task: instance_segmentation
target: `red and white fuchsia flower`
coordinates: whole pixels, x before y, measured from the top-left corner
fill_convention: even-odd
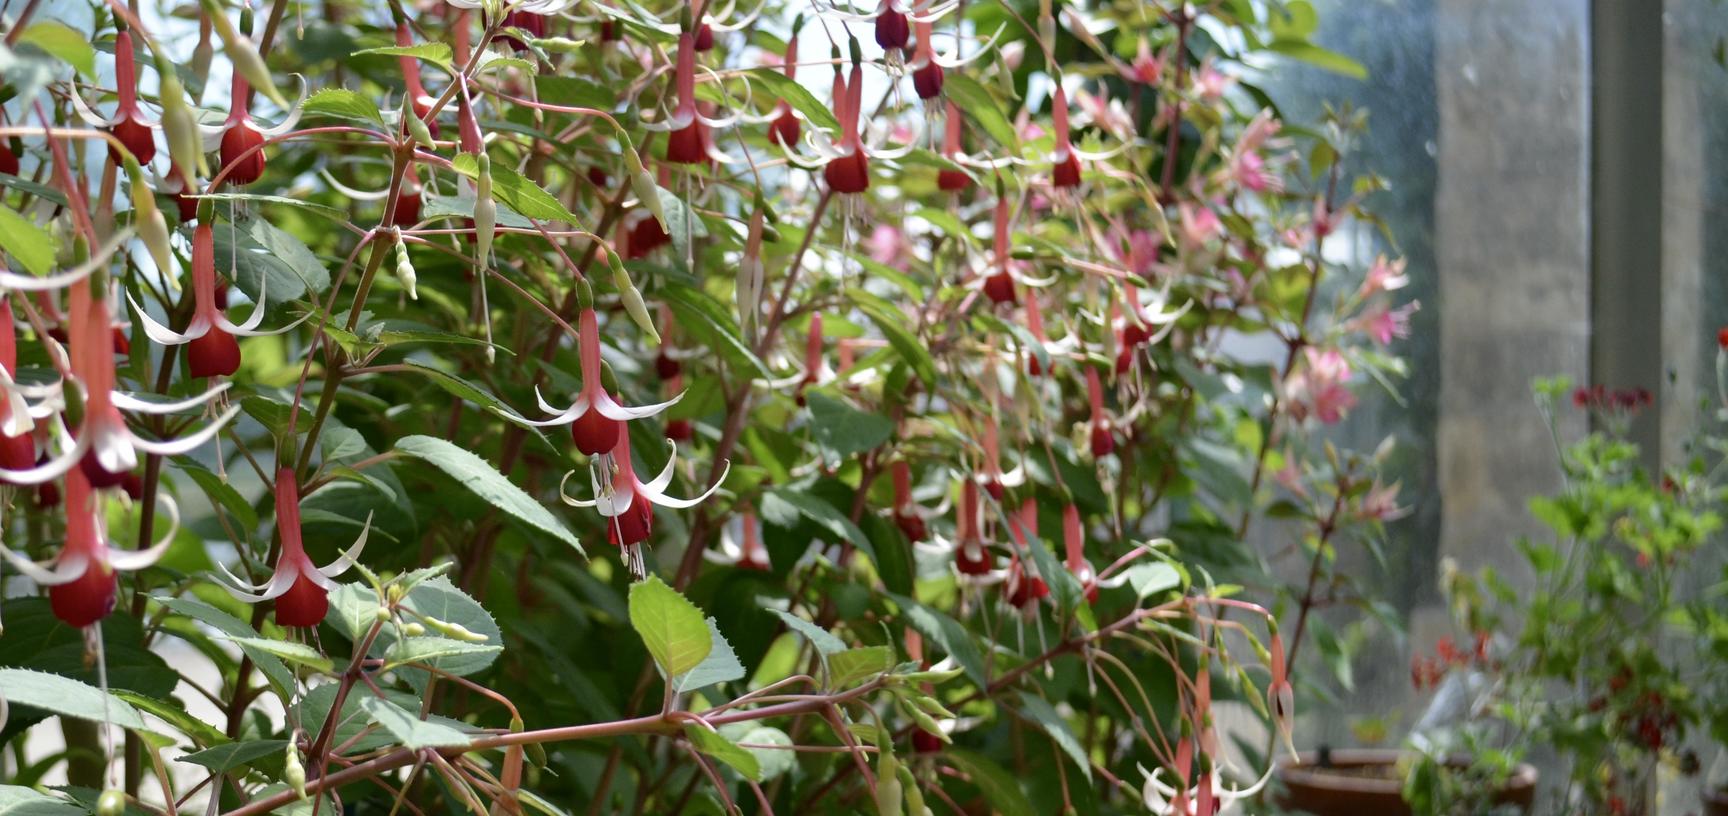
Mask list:
[[[226,170],[225,180],[237,186],[249,185],[262,177],[266,165],[265,142],[289,132],[297,125],[307,94],[306,84],[302,78],[299,98],[275,126],[260,126],[250,112],[252,87],[241,73],[235,72],[231,85],[229,115],[221,126],[200,126],[208,147],[213,139],[219,149],[222,168],[217,170],[218,174]]]
[[[77,92],[67,95],[80,117],[90,125],[108,130],[141,165],[148,165],[156,155],[154,132],[156,124],[144,118],[138,102],[138,85],[135,50],[131,32],[122,26],[115,39],[115,75],[118,104],[113,117],[103,117],[95,113]],[[109,152],[111,160],[117,164],[123,163],[120,153],[110,145]],[[15,167],[10,172],[17,173]]]
[[[217,564],[231,584],[223,586],[235,597],[248,603],[275,602],[276,623],[285,627],[314,627],[322,622],[328,610],[328,593],[339,585],[333,580],[358,562],[368,540],[372,518],[369,514],[361,533],[349,549],[324,568],[316,566],[304,550],[301,525],[299,492],[293,468],[280,468],[276,474],[274,494],[280,552],[271,579],[261,584],[254,584],[238,577],[225,566]]]
[[[238,369],[242,358],[236,336],[254,337],[279,335],[291,330],[311,317],[310,313],[274,331],[257,331],[266,313],[267,275],[260,280],[260,299],[247,319],[239,325],[229,321],[222,310],[227,298],[217,279],[213,227],[202,219],[194,229],[192,255],[193,317],[184,332],[175,332],[152,318],[140,304],[128,294],[134,312],[151,340],[166,346],[188,345],[187,372],[192,377],[232,376]]]
[[[88,626],[106,617],[114,608],[117,590],[116,571],[135,571],[150,566],[160,559],[174,539],[179,520],[177,507],[167,495],[158,496],[169,515],[169,529],[161,539],[148,549],[136,551],[115,549],[107,535],[101,496],[79,470],[68,472],[65,479],[66,537],[60,552],[50,564],[38,564],[2,546],[0,552],[15,568],[35,582],[48,588],[52,611],[56,617],[74,627]]]
[[[1343,419],[1344,414],[1356,404],[1356,397],[1348,386],[1352,373],[1349,364],[1337,349],[1321,349],[1310,346],[1303,349],[1303,362],[1286,382],[1284,392],[1288,407],[1294,417],[1300,421],[1312,416],[1327,424],[1335,424]]]
[[[583,454],[596,457],[610,454],[628,435],[622,423],[656,415],[677,402],[682,394],[664,402],[634,408],[621,405],[605,390],[603,383],[599,328],[596,312],[591,307],[581,310],[578,319],[578,346],[582,390],[570,406],[561,410],[549,405],[536,388],[536,397],[540,408],[557,416],[541,421],[521,420],[526,424],[538,427],[570,425],[574,444]]]
[[[665,469],[650,482],[641,482],[636,475],[628,433],[620,433],[609,459],[609,466],[591,468],[590,475],[594,498],[588,501],[570,496],[565,488],[574,471],[567,472],[560,484],[560,496],[565,503],[577,507],[594,507],[607,521],[609,542],[623,550],[625,561],[634,575],[641,577],[647,574],[640,546],[651,537],[654,505],[682,509],[695,506],[713,495],[725,481],[729,468],[728,462],[717,480],[701,494],[689,499],[674,498],[665,493],[676,473],[676,444],[669,442],[671,450]]]

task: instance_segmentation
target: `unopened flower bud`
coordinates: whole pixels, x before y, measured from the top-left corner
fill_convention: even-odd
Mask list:
[[[399,281],[405,288],[410,299],[417,300],[417,277],[408,252],[406,243],[398,239],[396,246],[396,261],[395,274]]]
[[[176,75],[174,66],[158,54],[157,69],[160,76],[159,97],[162,108],[161,122],[166,135],[173,164],[187,171],[196,170],[196,175],[206,177],[209,173],[195,116],[186,101],[184,88]]]
[[[224,44],[224,49],[236,71],[242,75],[251,86],[279,106],[285,109],[290,106],[277,88],[260,52],[249,36],[235,27],[222,8],[213,0],[204,0],[206,15]]]
[[[403,625],[403,631],[406,636],[412,637],[416,637],[424,635],[426,631],[425,627],[419,623],[415,622],[408,622]]]
[[[634,193],[643,207],[647,208],[663,230],[669,233],[670,229],[659,194],[659,188],[653,177],[643,165],[639,155],[625,137],[621,135],[623,142],[621,146]]]
[[[614,287],[618,289],[622,302],[633,321],[657,346],[660,342],[660,337],[641,295],[630,279],[621,259],[614,253],[608,250],[607,255]]]
[[[286,749],[283,777],[290,788],[295,791],[298,798],[304,800],[308,796],[306,788],[307,777],[306,772],[299,758],[297,748],[290,742]]]
[[[122,816],[126,808],[126,797],[123,791],[113,789],[109,789],[102,792],[98,798],[95,810],[96,816]]]
[[[435,148],[435,143],[426,122],[415,112],[412,98],[405,97],[402,110],[402,115],[407,134],[412,138],[414,142],[423,148],[430,150]]]

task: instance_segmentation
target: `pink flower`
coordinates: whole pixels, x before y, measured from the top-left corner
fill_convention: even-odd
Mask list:
[[[1354,321],[1357,328],[1365,332],[1379,344],[1383,346],[1389,345],[1394,338],[1401,339],[1409,337],[1411,314],[1419,309],[1419,302],[1413,301],[1397,308],[1389,308],[1382,304],[1375,306]]]
[[[1178,206],[1181,237],[1186,248],[1198,248],[1221,234],[1222,224],[1218,214],[1209,206],[1184,202]]]
[[[906,271],[911,255],[910,248],[902,230],[895,226],[885,223],[876,225],[869,239],[869,249],[871,260],[901,271]]]
[[[1154,54],[1146,38],[1141,38],[1138,45],[1138,52],[1131,65],[1119,72],[1123,79],[1147,85],[1155,85],[1159,83],[1165,67],[1165,58],[1163,54]]]
[[[1361,518],[1384,522],[1396,520],[1407,516],[1412,510],[1408,507],[1399,507],[1397,501],[1400,485],[1397,481],[1390,485],[1381,485],[1377,480],[1362,498],[1358,513]]]
[[[1155,277],[1155,265],[1159,258],[1161,239],[1155,232],[1143,229],[1136,229],[1126,233],[1126,246],[1119,249],[1121,259],[1132,273],[1141,278],[1150,281]]]
[[[1226,90],[1236,82],[1235,78],[1219,71],[1211,59],[1207,59],[1201,66],[1195,78],[1195,89],[1202,99],[1208,101],[1214,101],[1222,97]]]
[[[1277,192],[1283,189],[1282,179],[1275,174],[1266,170],[1264,157],[1254,152],[1241,152],[1232,157],[1229,170],[1231,180],[1241,187],[1256,193]]]
[[[1081,109],[1093,124],[1113,136],[1124,138],[1132,135],[1134,131],[1133,121],[1119,100],[1109,99],[1104,93],[1093,94],[1082,89],[1077,92],[1076,99]]]
[[[1334,349],[1318,349],[1307,346],[1304,350],[1304,366],[1290,377],[1286,384],[1286,396],[1291,413],[1300,421],[1311,415],[1330,425],[1339,422],[1347,411],[1355,405],[1356,398],[1346,385],[1351,377],[1350,367],[1341,353]]]
[[[1405,272],[1406,260],[1402,258],[1391,262],[1383,255],[1378,257],[1370,268],[1357,295],[1364,298],[1380,292],[1390,292],[1404,287],[1410,282]]]

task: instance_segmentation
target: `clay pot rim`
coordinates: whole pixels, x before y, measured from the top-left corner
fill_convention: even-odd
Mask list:
[[[1301,752],[1293,762],[1289,757],[1278,760],[1277,777],[1288,786],[1299,786],[1375,795],[1402,795],[1403,781],[1394,779],[1380,779],[1332,774],[1312,763],[1318,762],[1318,752]],[[1330,753],[1332,767],[1358,767],[1396,764],[1407,753],[1391,749],[1334,749]],[[1535,788],[1538,771],[1528,763],[1520,763],[1502,788],[1508,792]],[[1459,756],[1452,760],[1461,765],[1467,761],[1467,757]]]

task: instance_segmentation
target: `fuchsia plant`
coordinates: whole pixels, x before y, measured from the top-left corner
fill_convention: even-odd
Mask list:
[[[1234,80],[1261,52],[1227,53],[1192,36],[1200,22],[1269,43],[1278,3],[1082,4],[963,2],[672,3],[455,0],[396,5],[205,2],[173,13],[111,1],[98,6],[91,36],[72,36],[36,2],[12,12],[0,148],[0,251],[0,550],[11,565],[0,646],[3,800],[101,813],[571,812],[1222,812],[1249,803],[1269,778],[1270,754],[1234,765],[1218,713],[1228,696],[1292,741],[1311,586],[1285,655],[1270,576],[1223,555],[1275,501],[1301,503],[1328,541],[1346,518],[1370,527],[1398,516],[1397,496],[1368,461],[1315,456],[1310,433],[1347,417],[1369,375],[1398,373],[1384,347],[1413,330],[1401,263],[1381,260],[1336,303],[1326,240],[1355,227],[1362,197],[1338,194],[1353,121],[1291,129]],[[58,716],[71,752],[96,764],[40,757],[40,723]],[[1239,356],[1233,338],[1254,335],[1284,344],[1282,366]],[[302,79],[293,105],[276,88],[288,74]]]

